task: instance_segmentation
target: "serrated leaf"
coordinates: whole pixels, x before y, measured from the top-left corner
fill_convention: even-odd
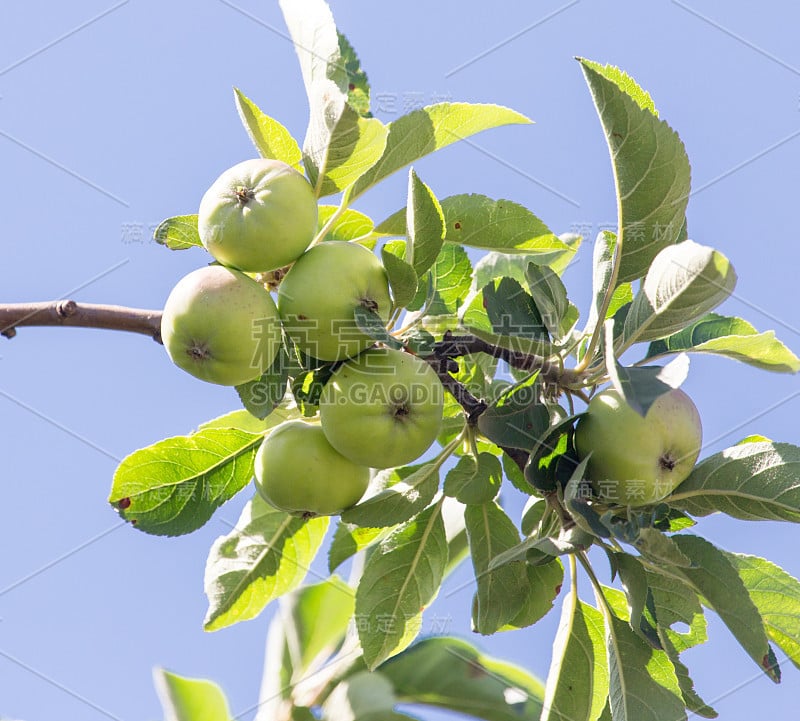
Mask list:
[[[725,554],[703,538],[691,535],[677,535],[672,537],[679,550],[692,561],[694,567],[676,569],[703,597],[704,603],[714,609],[740,644],[767,676],[776,683],[780,683],[780,668],[769,644],[762,619],[737,571]]]
[[[364,527],[380,528],[405,522],[425,508],[433,499],[439,487],[439,463],[433,462],[419,465],[407,466],[379,471],[373,483],[373,487],[382,489],[373,495],[368,496],[355,506],[344,511],[341,516],[342,521]]]
[[[707,458],[697,465],[688,478],[664,501],[694,516],[705,516],[718,511],[743,520],[777,520],[800,522],[800,448],[790,444],[759,441],[737,445]]]
[[[437,503],[397,529],[377,547],[367,561],[356,594],[356,613],[358,633],[367,667],[371,670],[391,656],[403,650],[419,632],[423,609],[431,602],[438,592],[447,563],[448,546],[440,506]]]
[[[487,656],[463,639],[439,636],[423,639],[379,667],[380,673],[391,681],[397,695],[411,703],[419,703],[466,714],[490,721],[515,721],[538,718],[542,708],[543,688],[541,682],[521,667]]]
[[[291,373],[293,375],[302,370],[293,355],[288,352],[284,345],[279,351],[270,367],[258,378],[236,387],[236,391],[246,410],[258,419],[265,419],[276,409],[286,394],[288,381]]]
[[[800,369],[800,359],[776,337],[774,331],[759,332],[748,322],[740,318],[723,316],[710,313],[683,330],[660,340],[653,341],[648,348],[647,359],[680,352],[716,354],[746,363],[764,370],[785,373],[797,373]]]
[[[763,619],[767,634],[787,655],[796,666],[800,669],[800,582],[774,563],[755,556],[724,552],[726,557],[737,571],[752,600]]]
[[[343,563],[359,552],[368,548],[383,540],[393,530],[393,526],[381,528],[361,527],[354,524],[349,524],[340,520],[334,533],[328,552],[328,569],[331,573]]]
[[[479,505],[493,500],[498,494],[502,480],[502,468],[499,460],[490,453],[481,452],[476,459],[471,456],[462,456],[454,467],[448,471],[442,491],[447,495],[455,498],[463,504],[475,504]]]
[[[492,634],[513,621],[524,607],[527,593],[529,589],[525,572],[525,563],[521,561],[511,562],[489,572],[489,567],[492,559],[518,544],[520,539],[514,524],[495,502],[481,505],[466,506],[465,519],[473,566],[478,587],[473,605],[473,626],[475,631],[484,635]]]
[[[529,210],[511,200],[495,200],[481,194],[462,194],[444,198],[440,202],[445,224],[445,242],[501,252],[534,254],[541,253],[566,252],[570,248]],[[391,235],[407,235],[406,209],[402,209],[378,225],[375,232]]]
[[[369,188],[398,170],[439,149],[484,130],[510,124],[530,124],[530,120],[517,112],[498,105],[459,103],[441,103],[421,108],[401,117],[388,125],[389,133],[385,149],[381,158],[354,186],[352,197],[357,198]]]
[[[329,523],[329,517],[306,519],[295,517],[274,508],[256,494],[245,507],[236,525],[230,533],[217,539],[210,550],[206,566],[204,585],[210,606],[203,624],[206,631],[214,631],[255,617],[273,600],[290,591],[302,582],[322,542]]]
[[[198,216],[194,214],[171,217],[163,221],[155,228],[153,236],[154,240],[172,250],[181,250],[202,245],[198,230]]]
[[[692,561],[683,554],[672,538],[653,528],[641,528],[635,546],[640,553],[649,559],[665,565],[687,568],[692,567]]]
[[[694,688],[694,683],[690,677],[687,668],[680,660],[677,650],[663,630],[659,630],[658,634],[663,648],[674,668],[684,702],[689,710],[698,715],[708,718],[718,718],[718,713],[704,702],[696,692]]]
[[[529,450],[533,448],[537,441],[548,429],[550,422],[550,414],[546,406],[539,399],[540,388],[536,375],[525,381],[512,387],[499,396],[478,418],[478,427],[481,433],[493,442],[499,445]]]
[[[625,348],[635,342],[651,341],[668,336],[681,330],[717,306],[729,296],[736,284],[736,273],[726,257],[714,249],[686,240],[676,245],[672,245],[659,252],[652,262],[639,291],[635,296],[625,319],[623,332]]]
[[[348,103],[363,117],[371,117],[370,108],[370,87],[367,75],[363,69],[354,49],[345,36],[339,31],[338,36],[339,44],[340,62],[344,67],[347,80]]]
[[[217,508],[245,487],[252,478],[255,454],[263,436],[231,428],[209,428],[190,435],[165,439],[149,447],[135,451],[124,459],[115,471],[109,501],[118,511],[121,517],[135,525],[137,529],[150,534],[174,536],[189,533],[205,524]]]
[[[653,403],[662,395],[680,387],[687,377],[689,370],[689,358],[684,353],[664,366],[623,367],[613,358],[610,343],[605,353],[606,367],[613,386],[631,408],[644,417]],[[611,336],[606,330],[606,340]]]
[[[303,159],[307,174],[317,197],[335,194],[349,188],[378,161],[385,148],[388,130],[378,119],[361,117],[347,102],[347,95],[340,92],[331,81],[317,86],[311,99],[311,116],[303,147]]]
[[[328,205],[319,205],[318,210],[318,231],[324,227],[335,213],[339,215],[327,231],[323,241],[355,241],[370,248],[374,246],[377,237],[373,234],[374,224],[371,218],[364,214],[351,208],[346,209],[340,212],[338,206]]]
[[[562,615],[553,646],[553,655],[548,677],[541,721],[597,721],[605,706],[609,688],[608,669],[605,655],[603,618],[599,611],[579,600],[574,587],[562,605]]]
[[[263,113],[259,107],[242,93],[238,88],[234,88],[234,98],[239,116],[251,140],[262,158],[280,160],[300,171],[302,170],[302,155],[299,145],[286,128],[277,121]]]
[[[566,288],[556,273],[548,267],[530,263],[526,271],[526,280],[530,293],[533,298],[545,327],[553,338],[560,339],[569,333],[577,320],[577,308],[569,302]]]
[[[677,134],[664,122],[658,119],[650,97],[628,76],[612,66],[605,66],[583,59],[579,59],[606,135],[613,165],[620,216],[618,220],[622,249],[618,282],[630,281],[644,276],[653,259],[659,251],[681,239],[690,187],[691,170],[684,146]]]
[[[617,235],[611,231],[601,230],[596,237],[593,249],[593,269],[592,292],[593,300],[588,321],[584,333],[589,334],[593,333],[597,325],[602,323],[609,317],[613,317],[613,312],[610,306],[603,312],[605,298],[612,280],[614,264],[618,242]],[[630,284],[622,284],[620,288],[630,288]]]
[[[388,277],[394,301],[395,307],[406,307],[414,298],[417,292],[418,284],[418,277],[412,266],[384,247],[381,250],[382,261]]]
[[[410,252],[411,264],[419,277],[432,267],[436,261],[442,248],[445,234],[445,224],[443,212],[439,202],[429,187],[420,180],[413,169],[409,170],[408,193],[408,203],[406,211],[406,221]]]
[[[674,667],[665,653],[650,647],[632,630],[626,621],[622,620],[612,613],[606,613],[605,630],[609,675],[609,702],[614,721],[661,721],[665,719],[681,721],[686,719],[686,712]]]
[[[707,638],[707,624],[697,591],[689,583],[674,574],[666,575],[652,571],[646,568],[647,581],[653,603],[654,611],[659,630],[669,638],[671,644],[680,652],[706,642]],[[685,624],[687,631],[672,628],[676,624]]]
[[[232,428],[255,434],[262,434],[285,421],[300,418],[301,414],[291,398],[285,398],[283,402],[277,407],[264,419],[259,419],[244,409],[235,410],[199,425],[197,431],[215,428]]]
[[[455,316],[458,312],[471,284],[472,267],[468,255],[463,248],[452,245],[446,245],[442,247],[436,262],[431,270],[434,280],[434,292],[425,314],[432,316]]]
[[[155,686],[162,706],[166,721],[229,721],[231,717],[227,700],[221,688],[212,681],[182,677],[161,668],[156,668],[153,672]]]

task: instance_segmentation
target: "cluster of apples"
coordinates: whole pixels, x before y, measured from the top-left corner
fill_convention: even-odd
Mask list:
[[[356,324],[354,314],[358,305],[371,309],[386,323],[393,309],[387,274],[379,259],[368,248],[348,242],[329,241],[311,245],[318,230],[318,209],[314,191],[302,173],[277,160],[258,159],[241,162],[223,173],[203,196],[198,215],[198,229],[203,245],[218,263],[191,272],[176,284],[165,303],[161,331],[165,348],[176,365],[199,379],[223,385],[240,385],[258,378],[273,364],[286,336],[307,358],[338,363],[321,396],[319,417],[308,421],[287,421],[269,434],[256,454],[256,486],[264,499],[280,509],[303,516],[336,514],[356,503],[365,493],[372,469],[406,465],[426,451],[437,437],[442,420],[443,388],[430,365],[408,353],[378,346]],[[276,303],[267,288],[251,276],[291,266],[279,284]]]

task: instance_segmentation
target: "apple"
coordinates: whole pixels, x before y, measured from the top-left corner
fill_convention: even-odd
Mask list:
[[[436,374],[428,364],[415,356],[398,350],[375,347],[341,365],[333,374],[323,390],[320,399],[320,413],[322,428],[330,444],[339,452],[354,462],[375,468],[384,468],[404,465],[416,459],[430,447],[440,431],[443,408],[443,388]]]
[[[658,397],[643,417],[628,405],[616,390],[608,389],[591,398],[586,414],[578,422],[575,434],[576,449],[580,460],[592,454],[588,462],[588,475],[598,496],[607,501],[628,506],[639,506],[655,503],[670,494],[691,473],[700,452],[702,437],[701,419],[698,410],[688,395],[679,389],[672,390]]]
[[[218,265],[212,265],[191,272],[178,282],[166,301],[161,323],[161,337],[168,354],[176,365],[199,379],[222,385],[238,385],[259,377],[274,361],[281,344],[280,321],[275,303],[265,288],[243,273]]]
[[[304,176],[287,164],[277,160],[255,159],[239,163],[226,171],[215,181],[202,198],[198,215],[198,230],[203,245],[216,260],[223,264],[248,272],[265,272],[287,265],[299,257],[309,245],[317,230],[317,204],[313,189]]]
[[[298,259],[282,280],[278,292],[278,307],[287,333],[301,351],[307,355],[322,361],[333,361],[353,357],[375,342],[355,324],[354,313],[357,306],[373,309],[384,322],[388,321],[392,306],[387,275],[379,259],[370,251],[362,246],[342,241],[327,241],[311,248]]]
[[[355,463],[338,453],[327,440],[320,426],[295,420],[282,423],[267,436],[260,446],[255,458],[255,474],[257,490],[266,501],[278,509],[305,517],[337,514],[358,502],[366,490],[370,479],[369,468]]]

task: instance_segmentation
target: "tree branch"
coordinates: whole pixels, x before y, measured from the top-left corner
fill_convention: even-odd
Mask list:
[[[580,385],[580,376],[547,358],[513,351],[493,345],[475,336],[469,335],[455,335],[449,330],[444,333],[442,341],[437,342],[433,348],[433,355],[442,358],[453,358],[476,353],[484,353],[492,357],[503,360],[516,369],[533,371],[539,369],[542,379],[546,382],[568,387],[575,385]]]
[[[16,335],[16,328],[26,326],[55,326],[78,327],[117,330],[144,334],[161,343],[160,327],[162,312],[158,310],[151,310],[131,308],[121,306],[77,303],[73,300],[59,300],[46,302],[7,304],[0,304],[0,334],[10,339]]]

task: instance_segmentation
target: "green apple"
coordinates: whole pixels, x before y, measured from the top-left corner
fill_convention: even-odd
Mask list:
[[[375,342],[361,331],[355,323],[354,313],[357,306],[373,309],[384,322],[388,321],[392,306],[387,275],[381,263],[374,254],[362,246],[341,241],[329,241],[313,247],[301,256],[284,277],[278,290],[278,307],[287,333],[303,353],[319,360],[332,361],[353,357]]]
[[[364,352],[356,358],[347,361],[336,370],[324,388],[320,400],[320,412],[322,428],[331,445],[343,455],[357,463],[375,468],[384,468],[404,465],[414,460],[427,450],[436,438],[441,426],[443,407],[443,388],[435,372],[427,363],[408,353],[384,348],[375,348]]]
[[[355,504],[365,492],[370,479],[369,468],[354,463],[337,452],[327,440],[320,426],[295,420],[282,423],[265,438],[256,455],[255,472],[257,490],[266,501],[277,508],[302,517],[337,514]]]
[[[702,437],[701,421],[697,408],[687,394],[677,388],[658,397],[643,417],[628,405],[616,390],[608,389],[592,397],[585,415],[578,422],[575,435],[576,450],[580,459],[592,454],[588,462],[588,475],[599,498],[622,505],[637,506],[655,503],[670,494],[691,472],[700,452]]]
[[[212,265],[191,272],[177,283],[166,301],[161,323],[161,336],[169,356],[177,366],[200,379],[222,385],[238,385],[259,377],[274,361],[281,344],[280,321],[275,303],[265,288],[243,273],[218,265]]]
[[[264,272],[284,266],[296,260],[309,245],[317,229],[317,203],[312,187],[299,172],[280,160],[254,159],[239,163],[226,171],[215,181],[202,198],[198,216],[198,229],[202,244],[219,263],[248,272]]]

